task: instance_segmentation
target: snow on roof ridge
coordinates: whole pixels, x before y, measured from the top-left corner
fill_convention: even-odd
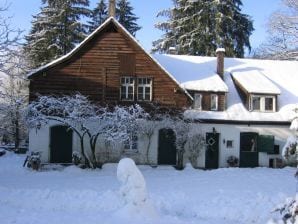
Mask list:
[[[147,52],[135,38],[135,37],[130,34],[114,17],[110,17],[94,31],[88,36],[78,45],[71,51],[67,54],[45,65],[31,71],[27,76],[27,78],[28,78],[34,74],[43,70],[47,68],[55,65],[72,56],[78,50],[87,42],[98,32],[111,21],[112,21],[124,31],[131,39],[133,41],[152,59],[170,78],[178,85],[191,100],[193,100],[193,98],[181,84],[155,59],[151,54],[147,53]]]

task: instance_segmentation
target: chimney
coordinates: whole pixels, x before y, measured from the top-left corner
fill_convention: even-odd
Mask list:
[[[109,0],[109,17],[115,17],[116,11],[116,0]]]
[[[225,49],[223,48],[219,48],[216,50],[217,60],[217,73],[223,80],[224,78],[224,63]]]

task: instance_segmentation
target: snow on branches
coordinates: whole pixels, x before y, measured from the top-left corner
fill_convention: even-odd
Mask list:
[[[60,97],[50,96],[39,96],[38,99],[30,104],[27,113],[27,122],[30,128],[39,128],[52,122],[56,122],[67,127],[75,133],[80,140],[81,153],[87,167],[95,168],[103,165],[102,158],[98,158],[98,154],[96,154],[97,143],[99,138],[103,139],[109,143],[119,143],[130,140],[132,132],[136,130],[137,124],[137,120],[146,118],[147,115],[143,109],[138,105],[133,105],[129,107],[123,107],[117,106],[112,109],[105,107],[99,107],[95,105],[86,97],[80,94],[78,94],[71,96],[64,96]],[[89,145],[89,152],[86,152],[85,145],[86,140]]]

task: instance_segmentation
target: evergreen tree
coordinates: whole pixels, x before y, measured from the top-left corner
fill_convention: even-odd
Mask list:
[[[69,52],[79,43],[86,37],[88,26],[80,21],[82,16],[89,16],[91,11],[85,7],[89,7],[89,0],[42,0],[43,6],[40,13],[34,16],[30,33],[26,38],[27,42],[25,46],[25,50],[33,68],[46,63],[56,58]]]
[[[129,1],[127,0],[120,0],[117,2],[116,11],[116,18],[120,24],[121,23],[133,36],[135,36],[137,31],[141,29],[141,28],[136,22],[138,19],[133,12],[134,8],[131,6]]]
[[[91,19],[91,21],[89,23],[90,26],[89,31],[90,33],[94,31],[97,28],[107,19],[108,15],[107,4],[106,6],[105,0],[99,0],[101,1],[97,3],[97,5],[92,12]]]
[[[242,4],[241,0],[227,0],[215,1],[203,0],[197,1],[179,0],[173,0],[174,7],[171,9],[165,10],[158,14],[158,16],[163,16],[168,19],[164,22],[156,24],[157,28],[165,32],[162,38],[154,42],[152,51],[167,52],[170,47],[176,47],[179,54],[202,55],[206,55],[210,56],[214,55],[217,47],[225,47],[227,56],[231,56],[244,57],[244,48],[247,47],[250,51],[251,47],[249,41],[249,37],[254,29],[249,16],[241,13],[241,8]]]
[[[59,33],[58,27],[56,26],[55,22],[58,16],[55,10],[49,6],[41,7],[41,12],[34,16],[33,15],[32,27],[30,33],[25,37],[26,41],[25,45],[24,50],[27,56],[29,62],[29,66],[33,68],[47,63],[63,54],[61,47],[57,43],[56,34]]]

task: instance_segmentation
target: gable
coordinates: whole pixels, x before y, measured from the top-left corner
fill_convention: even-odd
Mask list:
[[[153,81],[153,101],[163,105],[178,107],[186,107],[191,103],[191,98],[185,90],[157,63],[144,50],[114,19],[110,19],[104,25],[100,27],[75,49],[67,55],[35,71],[28,75],[30,82],[30,100],[34,99],[37,93],[44,95],[49,94],[70,94],[77,92],[89,96],[92,100],[103,103],[119,103],[119,97],[120,79],[122,76],[143,77],[150,77]]]

